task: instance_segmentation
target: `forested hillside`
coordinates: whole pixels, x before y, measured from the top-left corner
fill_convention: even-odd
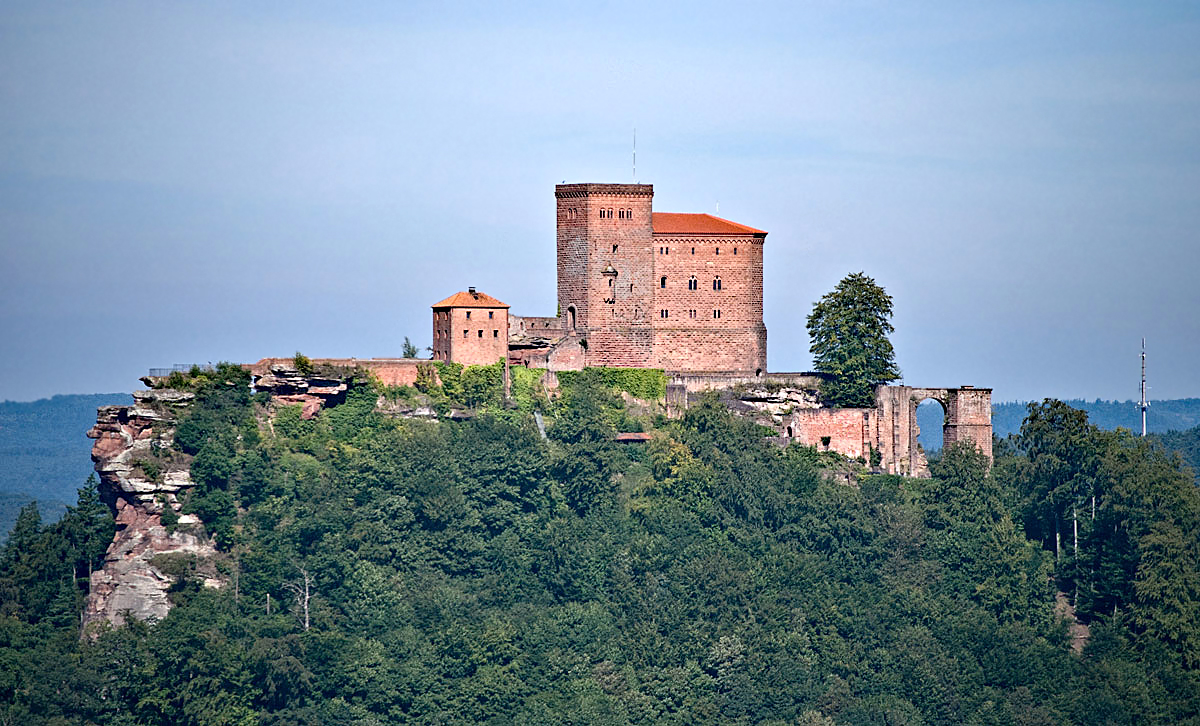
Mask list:
[[[92,470],[90,455],[91,442],[84,434],[95,421],[97,406],[130,403],[129,394],[91,394],[87,395],[62,395],[31,402],[0,401],[0,543],[9,534],[20,508],[32,500],[38,500],[43,518],[55,520],[75,498],[76,491]]]
[[[170,616],[80,640],[78,614],[88,569],[97,566],[112,527],[89,488],[62,521],[42,527],[29,509],[0,557],[0,722],[31,724],[1200,724],[1200,503],[1195,486],[1165,455],[1126,435],[1098,431],[1081,413],[1053,401],[1035,407],[1014,446],[1001,446],[993,469],[974,449],[945,451],[930,481],[866,475],[861,465],[799,446],[780,448],[713,400],[694,406],[677,422],[635,413],[594,376],[577,375],[553,403],[524,390],[519,409],[500,406],[492,377],[467,372],[448,390],[423,382],[439,410],[472,396],[478,415],[440,422],[384,417],[376,404],[416,394],[360,387],[312,420],[301,420],[299,407],[275,408],[237,380],[205,382],[176,439],[196,453],[191,472],[199,484],[184,510],[200,514],[217,538],[226,585],[206,589],[185,557],[161,564],[175,576]],[[1072,598],[1092,633],[1081,655],[1072,652],[1066,626],[1053,612],[1056,588]],[[651,430],[647,445],[617,444],[616,431]],[[544,439],[528,411],[535,405],[547,415]]]

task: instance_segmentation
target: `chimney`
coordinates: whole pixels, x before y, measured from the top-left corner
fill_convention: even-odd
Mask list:
[[[469,287],[468,290],[471,295],[477,297],[476,288],[474,287]]]

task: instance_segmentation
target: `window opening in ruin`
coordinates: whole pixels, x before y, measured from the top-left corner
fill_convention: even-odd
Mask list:
[[[831,440],[831,436],[822,436],[820,440],[823,447],[827,448],[830,446]]]
[[[660,288],[665,288],[666,286],[667,281],[667,277],[663,275],[660,279]]]
[[[576,311],[574,306],[570,306],[568,309],[568,328],[574,330],[576,327]]]
[[[790,425],[786,429],[786,434],[788,438],[793,438],[793,429]]]
[[[481,329],[479,330],[478,331],[478,337],[481,338],[483,337],[483,332],[485,332]]]
[[[737,255],[737,248],[733,248],[733,254],[736,255]]]
[[[688,283],[688,290],[694,290],[698,289],[698,279],[694,276],[690,276]]]
[[[618,245],[614,244],[613,246],[612,244],[612,252],[615,253],[616,253],[618,249]]]
[[[493,336],[494,338],[498,338],[498,331],[497,329],[493,329]]]
[[[715,254],[718,255],[719,255],[720,248],[715,248]]]
[[[691,249],[691,254],[694,255],[695,253],[695,249],[693,246]]]
[[[758,377],[762,375],[762,369],[760,368],[758,369],[756,369],[755,374],[756,377]]]
[[[464,329],[463,332],[463,336],[464,338],[468,337],[469,331]]]
[[[921,401],[915,408],[915,414],[918,431],[916,439],[926,453],[938,451],[945,446],[944,435],[947,418],[944,404],[936,399],[928,398]]]
[[[714,278],[713,285],[713,291],[720,291],[722,288],[722,284],[720,276]]]

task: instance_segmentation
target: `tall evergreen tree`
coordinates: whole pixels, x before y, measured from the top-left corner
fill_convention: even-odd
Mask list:
[[[846,407],[869,407],[873,405],[875,385],[899,379],[900,372],[895,363],[894,349],[887,336],[895,330],[889,321],[893,311],[892,298],[870,277],[861,272],[848,275],[829,293],[816,303],[807,323],[816,370],[832,376],[824,385],[823,393],[831,404]]]

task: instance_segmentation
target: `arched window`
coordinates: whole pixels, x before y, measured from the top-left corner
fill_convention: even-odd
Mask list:
[[[694,276],[690,276],[688,283],[688,290],[694,290],[698,289],[698,279]]]
[[[713,283],[713,291],[720,291],[722,288],[722,282],[720,276],[714,278]]]
[[[660,279],[660,288],[665,288],[667,283],[667,277],[663,275]]]
[[[574,306],[570,306],[568,309],[568,328],[574,330],[576,327],[576,311]]]
[[[620,219],[624,219],[625,217],[625,209],[620,209],[618,215]]]
[[[733,254],[736,255],[737,255],[737,248],[733,248]]]
[[[713,314],[714,319],[719,319],[721,316],[721,311],[718,309],[714,309]]]

